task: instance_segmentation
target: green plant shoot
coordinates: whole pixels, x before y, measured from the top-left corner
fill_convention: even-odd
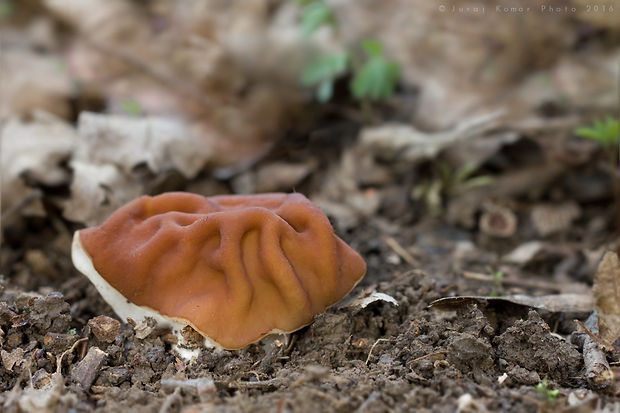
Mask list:
[[[560,393],[558,389],[554,389],[554,390],[548,388],[548,384],[546,381],[542,381],[536,385],[536,389],[539,395],[546,400],[547,403],[553,403],[556,399],[559,394]]]
[[[339,54],[325,56],[313,61],[305,67],[302,73],[301,78],[302,83],[306,86],[310,86],[317,87],[316,92],[316,97],[318,101],[323,103],[329,101],[333,95],[333,89],[335,80],[347,72],[349,63],[349,56],[347,52]]]
[[[580,127],[575,130],[575,135],[580,137],[594,140],[601,144],[606,150],[618,144],[619,136],[619,122],[611,117],[608,117],[602,121],[600,120],[595,120],[592,126],[588,127]]]
[[[324,25],[333,25],[335,20],[333,15],[330,9],[324,1],[320,0],[314,1],[304,1],[302,2],[301,18],[300,16],[302,34],[307,37],[311,36],[317,29]]]
[[[366,55],[367,60],[355,74],[350,85],[353,96],[359,99],[363,99],[367,98],[373,101],[386,99],[392,96],[399,78],[399,67],[396,62],[386,59],[383,55],[381,44],[376,40],[369,39],[362,41],[361,46]]]

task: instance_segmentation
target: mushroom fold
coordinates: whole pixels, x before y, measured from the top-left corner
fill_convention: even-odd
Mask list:
[[[173,192],[152,197],[143,196],[120,208],[99,226],[78,231],[74,240],[73,259],[76,266],[89,277],[105,298],[104,289],[111,287],[128,301],[146,310],[153,310],[165,320],[190,326],[214,343],[226,349],[238,349],[274,332],[292,332],[312,322],[314,317],[344,297],[364,276],[366,269],[365,261],[335,234],[326,216],[302,194],[275,194],[218,196],[206,198],[196,194]],[[126,318],[129,303],[111,304],[119,316]],[[96,282],[84,267],[92,267],[104,281]],[[85,256],[91,261],[84,265]]]

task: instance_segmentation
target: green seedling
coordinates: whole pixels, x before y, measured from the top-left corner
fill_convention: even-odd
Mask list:
[[[348,71],[349,63],[349,54],[345,52],[340,54],[331,55],[322,57],[308,64],[304,69],[301,77],[302,83],[306,86],[316,86],[316,97],[319,102],[323,103],[329,101],[333,95],[333,89],[335,80],[343,75]]]
[[[349,93],[362,104],[362,109],[368,118],[372,117],[368,102],[375,102],[387,99],[393,96],[400,76],[400,69],[397,63],[386,58],[383,53],[383,48],[380,42],[374,39],[365,39],[360,42],[358,47],[354,45],[347,47],[343,52],[325,56],[321,56],[309,62],[302,70],[301,81],[304,86],[315,88],[315,95],[318,101],[322,103],[328,102],[333,96],[334,84],[337,79],[350,75]],[[337,30],[338,26],[337,20],[327,4],[321,0],[296,0],[301,7],[300,20],[301,31],[304,36],[310,36],[320,27],[328,25]]]
[[[298,0],[297,2],[301,5],[302,9],[301,10],[300,21],[302,34],[306,37],[310,36],[321,27],[325,25],[335,25],[335,19],[329,6],[323,0]]]
[[[76,335],[77,333],[77,332],[76,328],[72,328],[70,329],[65,333],[68,335]]]
[[[504,276],[504,275],[503,271],[499,270],[493,273],[493,286],[492,290],[489,295],[489,296],[493,297],[497,297],[500,296],[500,292],[502,291],[502,284]]]
[[[359,100],[366,99],[373,101],[377,101],[390,98],[394,93],[396,85],[399,79],[399,67],[397,63],[384,57],[381,44],[376,40],[370,39],[361,41],[361,46],[366,55],[366,60],[360,68],[355,73],[350,85],[350,89],[353,96]]]
[[[614,156],[619,140],[619,122],[610,117],[608,117],[603,120],[595,120],[591,127],[580,127],[575,130],[575,135],[583,138],[595,140],[597,142],[607,151],[614,151]]]
[[[542,381],[536,385],[536,390],[541,398],[545,400],[546,402],[550,404],[554,402],[558,396],[560,392],[558,389],[549,389],[549,385],[548,385],[547,381]]]
[[[470,163],[464,165],[453,171],[446,163],[440,163],[439,166],[440,173],[443,185],[447,190],[447,195],[458,195],[469,190],[479,187],[487,186],[491,184],[494,179],[488,175],[474,176],[478,168],[476,164]]]
[[[492,177],[487,175],[473,176],[477,170],[477,166],[473,164],[467,164],[456,169],[452,169],[448,164],[443,163],[439,163],[435,175],[437,177],[428,182],[424,182],[415,186],[412,191],[411,195],[414,200],[423,201],[431,215],[437,215],[442,211],[442,207],[447,198],[458,195],[475,188],[490,185],[493,181]]]

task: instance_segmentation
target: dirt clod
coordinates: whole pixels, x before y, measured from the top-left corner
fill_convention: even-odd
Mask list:
[[[581,355],[570,343],[556,336],[552,335],[549,327],[536,311],[530,311],[527,320],[519,320],[502,334],[494,339],[494,343],[497,347],[497,355],[508,361],[516,364],[526,369],[543,373],[556,380],[565,381],[577,374],[583,364]]]
[[[120,331],[120,323],[119,321],[104,315],[103,315],[92,318],[88,323],[88,324],[96,338],[101,341],[108,343],[112,343]]]

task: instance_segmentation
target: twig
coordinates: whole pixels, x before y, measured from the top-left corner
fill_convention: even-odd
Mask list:
[[[432,360],[441,360],[445,358],[446,352],[444,351],[439,351],[441,352],[436,352],[427,354],[423,356],[417,358],[409,362],[410,363],[414,363],[424,359],[430,358]]]
[[[399,244],[397,240],[390,236],[384,238],[387,245],[394,250],[395,253],[397,254],[408,263],[413,266],[419,265],[419,262],[405,249]]]
[[[282,383],[281,379],[277,378],[268,379],[268,380],[252,382],[246,381],[224,382],[216,382],[216,384],[223,385],[229,388],[260,388],[276,386]]]
[[[561,290],[558,285],[550,282],[531,280],[527,280],[515,278],[510,278],[502,277],[501,284],[505,286],[510,286],[526,288],[542,289],[560,292]],[[466,271],[462,272],[463,277],[472,280],[488,282],[497,282],[497,278],[492,275]]]
[[[79,352],[78,356],[78,360],[82,360],[85,356],[87,351],[88,345],[88,340],[90,333],[90,327],[87,325],[85,325],[81,333],[80,339],[86,339],[82,345]]]
[[[392,340],[388,339],[380,338],[381,339],[377,339],[373,345],[372,345],[366,360],[365,364],[367,365],[369,364],[370,358],[374,349],[379,342],[388,342]]]
[[[176,387],[174,391],[169,395],[166,398],[164,402],[160,408],[159,413],[166,413],[170,411],[173,404],[178,401],[179,403],[182,400],[180,395],[181,393],[181,389],[180,387]]]
[[[68,354],[72,353],[79,344],[83,342],[88,340],[87,336],[86,338],[81,338],[76,341],[71,347],[60,355],[57,360],[57,373],[61,375],[62,367],[62,362],[65,355]]]
[[[609,365],[604,350],[609,344],[605,342],[581,322],[575,319],[578,326],[586,335],[583,347],[583,352],[584,366],[586,371],[585,376],[589,385],[596,390],[607,389],[614,385],[614,375]],[[596,317],[592,314],[586,321],[587,325],[597,332]]]
[[[615,351],[612,344],[603,339],[593,332],[587,327],[579,320],[574,320],[579,328],[580,332],[587,334],[588,337],[598,345],[606,351],[611,352]]]

